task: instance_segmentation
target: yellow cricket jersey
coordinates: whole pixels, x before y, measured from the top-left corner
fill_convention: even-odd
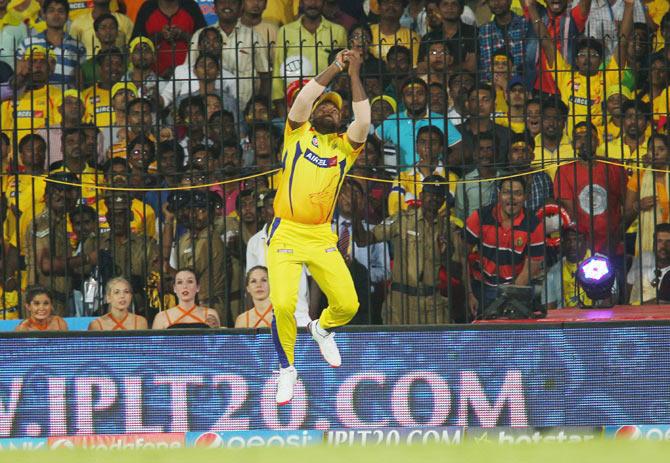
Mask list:
[[[401,45],[411,50],[412,54],[413,67],[417,66],[419,47],[421,40],[417,33],[405,27],[401,27],[394,35],[385,35],[380,32],[379,24],[370,25],[372,36],[372,42],[370,45],[370,51],[372,55],[386,61],[386,56],[391,47],[395,45]]]
[[[103,89],[97,85],[87,88],[81,93],[85,104],[85,120],[94,124],[99,128],[112,126],[115,122],[115,112],[111,104],[111,90]]]
[[[93,2],[90,0],[68,0],[69,6],[69,14],[68,16],[70,21],[74,21],[76,19],[80,16],[89,11],[93,6]],[[109,7],[111,12],[117,12],[119,9],[118,0],[111,0]]]
[[[16,107],[13,100],[4,101],[0,107],[0,115],[2,122],[2,128],[11,138],[13,135],[13,129],[17,128],[18,134],[17,143],[22,136],[29,133],[34,129],[44,128],[48,126],[57,126],[61,120],[61,116],[59,109],[62,103],[62,90],[57,86],[51,85],[47,85],[38,89],[25,91],[21,96],[17,98]]]
[[[635,162],[633,163],[641,162],[643,157],[647,154],[647,141],[646,139],[641,142],[634,152],[629,146],[623,142],[623,138],[621,137],[605,144],[601,144],[596,151],[596,155],[610,158],[616,160],[620,160],[624,162]]]
[[[28,227],[31,221],[38,215],[42,213],[45,207],[45,198],[46,180],[42,177],[38,176],[32,177],[28,175],[19,175],[17,184],[15,176],[11,176],[3,177],[3,189],[10,205],[18,205],[18,209],[21,213],[19,221],[19,233],[22,240],[25,238]],[[16,223],[12,225],[13,230],[16,231]]]
[[[508,113],[509,109],[507,102],[507,97],[504,91],[500,88],[496,88],[495,101],[495,105],[493,117],[496,123],[501,124],[500,120],[508,117]]]
[[[140,234],[145,233],[149,238],[156,239],[156,217],[155,212],[152,206],[138,199],[133,198],[131,204],[132,217],[130,223],[130,229],[133,234]],[[98,211],[99,225],[101,229],[109,229],[109,224],[106,217],[107,209],[105,202],[101,198],[93,207]]]
[[[418,170],[411,169],[406,171],[400,172],[398,180],[394,183],[388,198],[388,214],[393,215],[402,210],[406,210],[419,199],[423,189],[423,185],[424,175]],[[456,183],[459,179],[458,175],[448,170],[446,177],[449,182],[454,182],[447,185],[450,193],[455,194],[457,185]],[[434,170],[433,174],[445,177],[445,170],[441,165]],[[443,208],[445,210],[446,204]]]
[[[93,205],[100,198],[105,195],[102,190],[98,191],[95,187],[95,185],[100,184],[104,182],[104,176],[102,172],[88,165],[87,165],[82,173],[76,173],[82,184],[81,189],[81,199],[85,201],[89,205]],[[65,165],[51,171],[52,172],[71,172]]]
[[[275,217],[305,224],[317,225],[331,222],[339,191],[346,174],[353,165],[363,146],[356,149],[352,147],[346,134],[322,134],[316,131],[308,121],[293,131],[287,122],[284,134],[284,146],[281,175],[274,203]]]
[[[524,120],[519,121],[510,119],[506,113],[501,117],[496,117],[493,121],[497,124],[510,129],[513,133],[521,134],[525,133],[526,125]]]
[[[542,139],[542,135],[538,134],[535,138],[534,163],[536,163],[537,167],[543,167],[548,168],[544,171],[551,177],[553,181],[560,164],[568,162],[576,158],[575,152],[570,140],[567,136],[563,136],[556,150],[550,150],[543,145]]]
[[[620,68],[615,57],[611,58],[605,69],[592,76],[588,77],[581,74],[564,60],[560,52],[556,52],[556,83],[562,99],[569,109],[568,126],[568,133],[572,133],[572,129],[575,124],[589,119],[597,128],[601,139],[604,131],[602,113],[602,104],[604,100],[606,88],[613,86],[622,86],[620,75],[624,74]]]

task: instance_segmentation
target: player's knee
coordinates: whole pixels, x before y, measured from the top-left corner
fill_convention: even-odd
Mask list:
[[[360,305],[358,298],[355,292],[352,294],[348,294],[344,297],[339,300],[339,308],[342,313],[353,315],[357,312]]]
[[[271,298],[274,314],[280,316],[286,314],[294,315],[297,302],[297,297],[288,295],[278,295]]]

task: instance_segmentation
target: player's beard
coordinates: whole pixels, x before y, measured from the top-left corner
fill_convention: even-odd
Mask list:
[[[313,125],[317,132],[324,134],[335,133],[338,131],[338,126],[334,122],[334,120],[330,119],[316,119],[313,121]],[[333,121],[331,124],[331,120]]]

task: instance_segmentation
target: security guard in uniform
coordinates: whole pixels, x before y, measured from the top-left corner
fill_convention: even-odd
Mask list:
[[[465,254],[459,229],[458,219],[450,218],[446,211],[440,212],[447,196],[447,185],[435,183],[446,182],[445,178],[437,175],[432,175],[424,178],[420,208],[403,211],[390,217],[369,232],[364,229],[359,222],[355,224],[354,237],[357,243],[362,246],[376,242],[391,241],[394,257],[391,291],[387,298],[388,307],[384,314],[385,323],[393,325],[450,323],[452,319],[449,308],[449,300],[438,286],[440,282],[440,269],[445,268],[450,276],[463,281],[463,261]]]
[[[199,284],[199,290],[198,297],[200,305],[215,309],[219,314],[220,319],[227,322],[229,327],[233,324],[232,316],[225,307],[225,301],[226,291],[230,284],[230,259],[226,259],[224,253],[224,243],[216,232],[218,228],[214,224],[214,209],[206,193],[198,191],[192,193],[188,202],[184,202],[179,206],[187,208],[188,213],[177,214],[177,218],[184,220],[183,225],[188,229],[180,238],[177,245],[177,268],[190,268],[194,270]]]
[[[72,287],[72,276],[74,268],[80,268],[93,264],[97,261],[97,253],[74,255],[68,235],[68,213],[75,208],[80,188],[78,179],[74,174],[62,172],[49,175],[45,192],[46,208],[30,222],[24,241],[28,285],[39,285],[51,289],[54,314],[61,316],[68,316],[67,307]]]
[[[98,245],[95,239],[89,239],[84,242],[84,253],[97,249],[108,251],[113,263],[113,276],[124,276],[130,280],[133,292],[136,313],[151,316],[150,309],[147,305],[146,282],[152,273],[158,274],[160,269],[158,247],[157,243],[147,235],[139,233],[131,233],[132,210],[131,205],[132,198],[125,192],[110,191],[105,195],[104,200],[106,211],[106,220],[109,228],[100,228],[100,240]]]

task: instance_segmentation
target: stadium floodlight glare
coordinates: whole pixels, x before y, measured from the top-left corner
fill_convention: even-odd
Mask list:
[[[581,286],[588,297],[595,302],[601,300],[609,298],[612,294],[612,289],[615,282],[616,275],[615,270],[608,258],[602,255],[595,255],[583,261],[579,266],[576,277],[578,284]]]

